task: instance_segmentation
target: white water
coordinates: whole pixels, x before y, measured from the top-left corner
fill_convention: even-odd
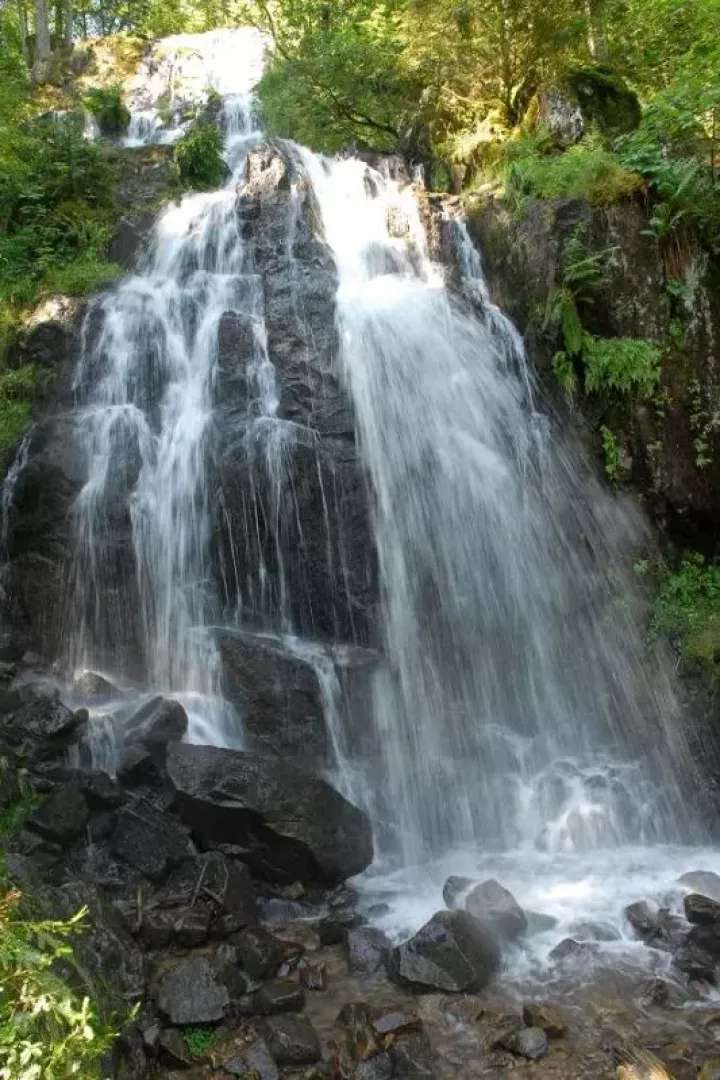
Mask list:
[[[627,561],[643,530],[633,510],[611,498],[538,401],[516,328],[490,303],[480,260],[461,222],[450,223],[466,299],[454,295],[429,257],[414,192],[352,160],[330,162],[288,146],[297,180],[309,179],[337,265],[341,360],[355,406],[360,442],[374,492],[375,528],[383,590],[385,667],[376,678],[373,715],[354,722],[374,728],[377,757],[354,761],[338,702],[337,652],[296,638],[281,544],[276,545],[274,581],[251,531],[260,500],[279,516],[287,486],[286,454],[293,441],[315,435],[281,418],[276,373],[267,350],[261,289],[239,231],[234,194],[249,149],[258,139],[247,94],[258,60],[259,39],[222,32],[199,49],[193,92],[221,91],[230,179],[221,191],[188,197],[161,215],[149,252],[135,275],[98,300],[86,323],[86,345],[77,378],[79,432],[90,476],[76,506],[73,666],[118,673],[115,642],[138,636],[139,668],[148,687],[186,702],[193,740],[235,745],[242,738],[239,721],[222,697],[218,654],[208,630],[220,610],[211,582],[207,460],[220,317],[228,311],[252,318],[251,399],[241,425],[252,474],[270,490],[253,495],[247,534],[235,539],[232,574],[245,582],[233,618],[242,623],[247,609],[283,635],[285,646],[316,665],[342,789],[367,805],[378,821],[380,860],[362,884],[372,897],[392,893],[383,925],[394,934],[408,933],[441,906],[442,881],[450,873],[499,877],[525,906],[559,916],[561,923],[514,960],[528,974],[578,917],[620,924],[624,903],[671,890],[679,872],[720,867],[716,853],[688,846],[697,836],[677,783],[685,769],[674,687],[662,658],[648,657],[637,623]],[[112,511],[120,484],[128,489],[137,580],[118,580]],[[136,97],[136,137],[144,142],[166,137],[153,119],[161,89],[173,82],[182,55],[174,44],[157,86]],[[106,608],[108,581],[117,583],[117,607]],[[295,226],[291,203],[287,244]]]

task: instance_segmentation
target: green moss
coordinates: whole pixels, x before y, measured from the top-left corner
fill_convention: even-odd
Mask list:
[[[672,568],[662,562],[657,569],[658,589],[651,626],[653,632],[669,635],[684,660],[692,665],[701,667],[718,682],[715,666],[720,650],[720,565],[708,563],[701,554],[691,553],[683,557],[678,567]]]
[[[11,449],[21,436],[29,422],[35,398],[43,389],[48,376],[31,363],[17,369],[0,373],[0,465],[6,465]]]
[[[216,1031],[208,1028],[193,1027],[184,1029],[183,1033],[189,1052],[193,1058],[200,1058],[218,1041],[218,1035]]]
[[[127,130],[131,119],[129,110],[123,100],[122,88],[118,86],[91,89],[85,99],[86,108],[94,115],[102,134],[109,136],[119,136]]]
[[[597,125],[604,134],[615,136],[627,133],[636,129],[641,122],[642,112],[638,97],[618,74],[606,66],[599,66],[582,68],[569,73],[566,82],[577,99],[586,120]]]
[[[613,390],[625,394],[637,390],[644,394],[651,394],[659,384],[661,357],[659,349],[651,342],[640,339],[622,338],[608,339],[585,334],[583,338],[582,356],[585,372],[585,388],[588,393],[600,393],[607,390]]]

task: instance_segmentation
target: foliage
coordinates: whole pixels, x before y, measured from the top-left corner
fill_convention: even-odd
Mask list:
[[[612,69],[603,65],[573,69],[567,76],[567,83],[580,103],[585,119],[594,124],[604,133],[615,135],[631,131],[638,127],[641,119],[641,107],[637,96]]]
[[[625,168],[614,154],[600,146],[597,141],[587,140],[562,152],[555,151],[547,132],[541,129],[531,134],[522,133],[506,144],[502,158],[502,176],[506,197],[517,207],[521,207],[525,199],[532,197],[547,199],[580,198],[592,204],[608,204],[631,194],[642,185],[641,177],[635,172]]]
[[[611,481],[616,482],[622,477],[623,470],[622,455],[615,435],[610,428],[604,425],[600,428],[604,457],[606,474]]]
[[[720,565],[708,563],[703,555],[696,553],[685,554],[677,569],[662,561],[656,569],[658,587],[651,627],[653,632],[667,634],[678,648],[682,657],[687,660],[712,665],[720,642]]]
[[[30,418],[33,400],[42,377],[34,365],[29,364],[17,369],[0,373],[0,465],[4,462],[9,451],[20,437]]]
[[[217,1032],[208,1028],[192,1027],[194,1028],[186,1028],[183,1032],[188,1049],[193,1058],[201,1058],[214,1044],[218,1038]]]
[[[95,117],[102,134],[112,136],[119,136],[127,130],[130,122],[130,112],[123,100],[122,88],[118,86],[92,88],[88,93],[85,100],[86,107]]]
[[[647,340],[627,338],[600,338],[586,333],[583,337],[582,353],[585,372],[585,389],[589,394],[612,390],[625,394],[635,390],[647,395],[651,394],[659,383],[661,354],[657,346]]]
[[[203,121],[196,121],[175,147],[174,159],[181,184],[195,190],[207,190],[219,187],[226,174],[226,167],[222,155],[223,144],[222,135],[217,125]]]

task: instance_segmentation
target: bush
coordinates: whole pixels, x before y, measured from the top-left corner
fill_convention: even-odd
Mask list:
[[[651,626],[652,632],[668,634],[685,660],[713,667],[720,642],[720,565],[707,563],[703,555],[692,553],[684,556],[676,570],[661,562],[657,568],[658,589]]]
[[[95,88],[90,90],[85,100],[85,105],[88,111],[93,114],[103,135],[112,136],[119,136],[126,132],[131,118],[129,110],[123,101],[122,88],[116,87]]]
[[[625,168],[615,154],[599,145],[596,140],[585,140],[564,152],[554,152],[547,132],[541,128],[531,134],[523,134],[507,143],[502,158],[502,175],[506,197],[519,208],[527,197],[548,199],[579,198],[594,204],[609,204],[638,190],[642,185],[642,178],[636,173]]]
[[[182,186],[197,190],[211,190],[221,185],[227,173],[227,167],[222,157],[223,141],[220,129],[214,124],[204,121],[195,121],[187,133],[176,145],[174,159]]]
[[[28,364],[18,369],[0,373],[0,467],[6,463],[9,452],[22,434],[29,421],[35,396],[44,380],[34,365]]]
[[[661,353],[655,345],[646,340],[626,338],[600,338],[586,333],[583,337],[582,357],[585,371],[585,390],[590,394],[612,389],[624,394],[637,390],[645,394],[650,394],[657,387],[660,377]]]

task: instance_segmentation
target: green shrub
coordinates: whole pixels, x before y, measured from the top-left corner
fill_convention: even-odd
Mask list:
[[[227,172],[227,167],[222,157],[223,141],[220,129],[214,124],[203,121],[196,121],[176,145],[174,159],[182,186],[197,190],[210,190],[221,186]]]
[[[44,380],[35,365],[29,364],[17,369],[0,373],[0,466],[6,464],[9,452],[21,436],[30,419],[34,398]]]
[[[93,114],[103,135],[112,136],[119,136],[126,132],[131,119],[130,112],[123,100],[122,88],[118,86],[91,89],[85,99],[85,105],[89,112]]]
[[[600,338],[586,333],[583,337],[582,355],[585,373],[585,388],[587,393],[596,393],[608,390],[615,390],[625,394],[637,390],[649,395],[659,385],[661,357],[659,349],[649,341],[629,338]]]
[[[186,1044],[190,1053],[193,1058],[200,1058],[218,1041],[218,1035],[216,1031],[208,1028],[192,1027],[194,1028],[186,1028],[183,1032]]]
[[[622,456],[616,436],[608,426],[603,425],[600,429],[600,433],[602,442],[605,466],[605,472],[610,480],[616,482],[621,479],[623,471]]]
[[[503,153],[502,174],[506,197],[518,207],[529,197],[548,199],[579,198],[594,204],[609,204],[636,191],[642,184],[642,178],[636,173],[625,168],[615,154],[599,145],[593,140],[585,140],[564,152],[553,152],[548,133],[541,128],[531,134],[522,134],[507,144]]]
[[[668,634],[685,660],[713,666],[720,644],[720,565],[708,563],[701,554],[692,553],[684,556],[677,568],[673,569],[662,561],[657,568],[658,589],[651,626],[652,632]]]

